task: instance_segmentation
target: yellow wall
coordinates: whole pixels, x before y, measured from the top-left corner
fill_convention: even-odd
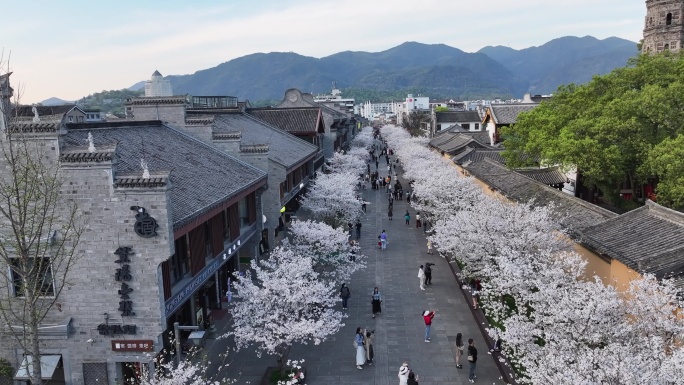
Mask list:
[[[596,276],[600,277],[602,282],[605,284],[609,284],[612,280],[612,276],[611,269],[613,261],[608,261],[600,257],[580,244],[574,243],[573,246],[574,251],[582,257],[587,263],[585,270],[585,275],[588,280]]]
[[[627,267],[627,266],[616,260],[612,260],[611,265],[611,284],[616,287],[620,291],[626,291],[629,287],[630,282],[641,277],[639,273]]]

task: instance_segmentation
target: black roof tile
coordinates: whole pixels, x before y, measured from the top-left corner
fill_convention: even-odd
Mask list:
[[[603,222],[610,218],[615,218],[617,214],[545,185],[506,167],[507,166],[486,158],[481,161],[464,165],[464,169],[474,176],[513,201],[526,202],[534,199],[535,205],[553,205],[559,221],[562,227],[570,232],[573,236],[580,230]]]
[[[87,142],[87,134],[92,133],[95,148],[116,146],[117,161],[115,183],[118,187],[133,186],[148,182],[156,178],[142,179],[141,159],[145,158],[151,175],[168,173],[170,182],[170,204],[174,229],[178,229],[217,205],[265,181],[266,173],[172,128],[159,124],[132,126],[118,125],[108,127],[106,122],[96,127],[91,125],[86,129],[70,129],[64,137],[64,151],[68,152],[69,148],[82,148]]]

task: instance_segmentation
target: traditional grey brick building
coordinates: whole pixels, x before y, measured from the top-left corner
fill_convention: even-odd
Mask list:
[[[305,188],[317,167],[322,164],[322,153],[317,145],[320,135],[318,131],[322,124],[323,112],[317,112],[315,116],[309,111],[302,112],[298,119],[289,120],[290,126],[283,126],[279,129],[255,116],[245,112],[239,105],[236,98],[227,96],[193,96],[189,101],[183,96],[171,98],[143,98],[130,100],[127,104],[127,109],[130,119],[147,119],[156,117],[201,141],[238,158],[252,165],[268,174],[268,185],[263,194],[260,206],[263,212],[264,227],[261,236],[263,250],[274,247],[276,234],[285,219],[283,213],[296,211],[297,205],[296,198]],[[288,132],[295,130],[308,133],[312,129],[309,140],[305,140]],[[286,123],[282,118],[273,123]],[[282,110],[291,113],[291,109]]]
[[[267,180],[266,172],[158,121],[128,121],[113,123],[68,124],[60,121],[11,123],[8,128],[42,149],[45,161],[59,163],[64,198],[76,202],[80,217],[88,224],[76,251],[79,259],[68,277],[68,285],[57,298],[58,302],[39,327],[42,357],[48,366],[42,374],[56,384],[116,384],[151,371],[153,358],[169,345],[173,321],[188,325],[201,325],[213,309],[220,305],[229,274],[239,268],[238,257],[254,257],[262,227],[260,200]],[[1,326],[0,355],[19,367],[31,360],[9,334],[20,332],[22,325]],[[25,380],[26,373],[20,369],[15,378]],[[2,274],[12,274],[12,269],[1,265]],[[50,282],[56,287],[66,282]],[[18,294],[11,291],[0,296]]]

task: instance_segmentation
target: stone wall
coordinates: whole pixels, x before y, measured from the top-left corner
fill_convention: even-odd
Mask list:
[[[116,362],[146,362],[151,359],[144,353],[117,353],[112,351],[111,339],[139,339],[154,340],[156,352],[162,348],[161,335],[166,326],[163,314],[163,294],[159,284],[159,265],[173,253],[171,217],[168,206],[169,194],[166,188],[140,188],[125,190],[114,189],[112,182],[116,166],[109,162],[82,162],[63,164],[60,172],[63,199],[74,200],[78,207],[79,219],[87,225],[75,252],[77,260],[67,277],[67,282],[56,282],[57,285],[66,284],[58,299],[60,305],[53,308],[45,323],[60,322],[71,317],[71,332],[67,338],[45,339],[41,341],[42,353],[61,354],[66,375],[66,384],[83,384],[83,363],[107,363],[109,384],[122,379]],[[119,308],[121,282],[115,280],[116,269],[122,266],[114,262],[118,257],[113,253],[121,246],[131,247],[130,266],[132,278],[127,284],[133,289],[130,298],[135,316],[122,316]],[[135,213],[129,208],[134,205],[144,207],[149,215],[156,219],[159,226],[156,237],[143,238],[134,233]],[[97,326],[106,322],[107,316],[109,325],[137,325],[136,335],[103,336],[99,334]],[[6,336],[2,336],[5,343],[0,344],[0,355],[19,365],[23,351]],[[59,148],[56,138],[40,143],[46,151],[46,160],[55,161],[59,155]]]

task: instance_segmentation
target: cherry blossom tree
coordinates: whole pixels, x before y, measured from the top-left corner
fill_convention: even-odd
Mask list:
[[[504,341],[504,349],[521,376],[517,382],[527,384],[681,384],[684,371],[684,345],[682,340],[684,319],[681,315],[682,301],[669,281],[660,281],[649,275],[633,281],[629,289],[623,293],[595,278],[587,282],[585,270],[586,262],[570,248],[571,242],[558,225],[560,214],[551,206],[541,207],[534,202],[512,203],[478,193],[468,178],[462,178],[437,154],[426,148],[423,141],[411,139],[405,131],[386,126],[381,132],[391,147],[396,148],[407,178],[414,180],[415,207],[433,214],[438,220],[434,234],[430,238],[444,256],[459,261],[466,273],[476,275],[483,279],[484,310],[499,326],[489,328],[490,334],[500,336]]]
[[[351,245],[348,232],[341,228],[336,229],[322,222],[308,220],[306,221],[294,221],[290,228],[290,237],[291,241],[283,246],[292,250],[298,255],[310,257],[313,262],[313,269],[320,274],[319,278],[333,283],[348,282],[353,274],[366,266],[364,256],[359,253],[359,248],[357,244]],[[352,252],[354,252],[354,260],[349,259]]]
[[[361,202],[357,196],[356,187],[359,180],[359,176],[349,172],[341,171],[337,171],[329,174],[324,174],[318,175],[313,184],[302,200],[302,207],[310,212],[317,219],[335,228],[350,221],[353,222],[361,215]]]
[[[278,364],[282,368],[284,358],[291,345],[296,342],[305,344],[310,343],[317,345],[324,341],[327,337],[336,333],[343,326],[342,319],[346,315],[332,308],[338,300],[336,286],[318,278],[319,274],[313,270],[314,262],[310,256],[299,255],[293,250],[286,248],[275,248],[268,259],[257,262],[252,260],[251,269],[245,276],[236,275],[234,284],[236,301],[232,303],[233,328],[227,335],[234,336],[237,349],[245,348],[251,344],[255,344],[259,356],[264,352],[278,355]]]
[[[161,363],[157,363],[154,375],[150,377],[141,376],[139,380],[139,385],[209,385],[230,384],[235,382],[229,379],[213,380],[207,379],[206,370],[206,366],[192,361],[181,361],[179,365],[175,365],[173,362]]]
[[[368,150],[376,142],[373,138],[373,131],[371,127],[366,126],[354,137],[351,143],[352,149],[356,148],[360,148]]]

